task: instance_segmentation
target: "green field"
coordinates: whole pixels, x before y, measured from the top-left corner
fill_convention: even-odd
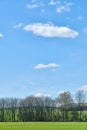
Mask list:
[[[78,123],[57,123],[53,122],[55,123],[51,122],[44,122],[46,123],[40,122],[42,123],[38,122],[36,123],[30,122],[32,123],[0,123],[0,130],[87,130],[87,123],[80,123],[82,122]]]

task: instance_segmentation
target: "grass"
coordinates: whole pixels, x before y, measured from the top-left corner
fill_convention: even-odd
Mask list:
[[[21,123],[17,122],[19,123],[0,123],[0,130],[87,130],[87,123],[80,123],[82,122],[78,123],[76,122],[70,123],[66,123],[52,122],[37,122],[25,123]]]

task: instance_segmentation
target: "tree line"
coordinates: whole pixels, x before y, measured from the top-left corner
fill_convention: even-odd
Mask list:
[[[85,99],[85,95],[83,91],[82,90],[78,90],[76,94],[74,98],[73,98],[72,94],[68,91],[63,92],[59,94],[57,98],[53,99],[51,97],[45,96],[35,96],[31,95],[21,99],[15,98],[0,98],[0,122],[17,122],[37,121],[72,121],[87,121],[87,104]]]

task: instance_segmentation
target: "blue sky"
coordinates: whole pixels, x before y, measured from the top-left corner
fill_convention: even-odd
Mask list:
[[[50,95],[55,98],[61,91],[69,91],[74,94],[78,89],[83,89],[81,90],[87,91],[87,15],[86,11],[87,7],[87,4],[85,0],[78,0],[80,1],[74,0],[0,0],[0,97],[17,97],[21,98],[30,95],[39,95],[41,94]]]

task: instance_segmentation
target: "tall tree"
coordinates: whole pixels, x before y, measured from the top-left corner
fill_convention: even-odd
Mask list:
[[[82,120],[82,113],[85,101],[85,94],[83,90],[78,90],[76,94],[76,101],[78,105],[78,108],[80,113],[80,117],[79,118],[81,122]]]
[[[4,118],[4,114],[5,110],[4,112],[5,108],[5,100],[6,99],[2,98],[0,100],[0,109],[1,113],[0,117],[0,121],[3,121],[1,122],[5,121]]]
[[[63,122],[64,121],[68,121],[68,111],[71,106],[73,102],[73,100],[70,92],[69,91],[65,91],[61,93],[60,93],[57,99],[57,103],[58,102],[61,109],[62,115]]]

